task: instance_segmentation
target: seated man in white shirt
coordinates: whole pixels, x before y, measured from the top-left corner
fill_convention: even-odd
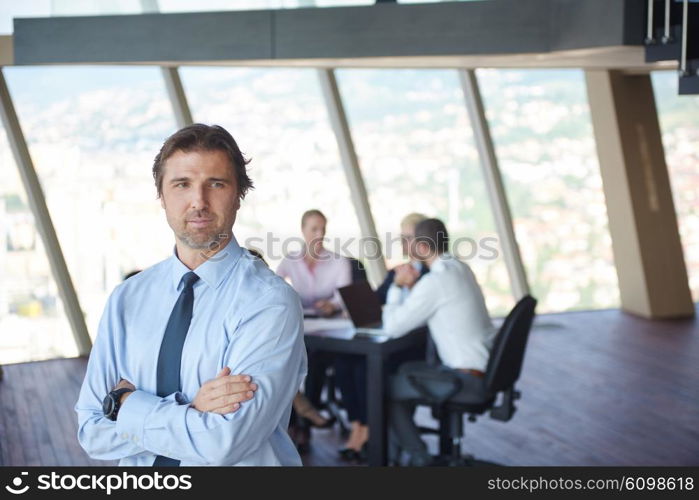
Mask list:
[[[448,253],[448,234],[443,222],[437,219],[428,219],[416,225],[413,252],[431,271],[416,282],[410,268],[401,269],[396,275],[396,281],[407,286],[412,286],[410,294],[406,297],[395,283],[389,291],[383,314],[383,326],[390,336],[401,336],[422,325],[428,326],[443,365],[431,366],[424,362],[409,362],[401,366],[390,383],[391,411],[391,427],[399,446],[410,454],[410,466],[429,465],[431,458],[413,420],[415,401],[422,396],[410,383],[409,377],[429,372],[454,371],[462,381],[462,389],[449,400],[463,402],[482,399],[484,388],[484,373],[496,331],[488,314],[482,292],[469,266]],[[428,379],[421,381],[429,385]]]

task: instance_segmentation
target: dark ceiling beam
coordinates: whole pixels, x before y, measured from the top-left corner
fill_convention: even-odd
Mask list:
[[[609,46],[638,45],[642,43],[643,0],[491,0],[471,2],[446,2],[426,4],[399,4],[381,3],[374,6],[137,15],[16,19],[14,29],[15,64],[123,63],[234,62],[250,60],[300,60],[472,55],[512,55]]]

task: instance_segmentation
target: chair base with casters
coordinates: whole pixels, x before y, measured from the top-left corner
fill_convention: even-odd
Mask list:
[[[448,371],[409,378],[411,384],[422,397],[417,403],[431,407],[433,416],[440,422],[439,429],[419,428],[422,433],[437,433],[440,439],[440,453],[435,459],[435,464],[460,466],[493,464],[477,461],[471,456],[461,456],[461,446],[463,435],[463,416],[468,415],[469,421],[475,422],[477,417],[489,412],[491,419],[507,422],[512,418],[516,410],[515,401],[521,397],[521,393],[515,389],[515,384],[519,378],[527,342],[535,314],[536,300],[530,296],[526,296],[519,301],[508,315],[494,339],[483,381],[486,395],[482,400],[473,403],[455,402],[449,400],[461,390],[461,382],[456,372]],[[436,391],[434,382],[441,384],[441,391]]]
[[[510,420],[516,411],[514,400],[521,398],[521,393],[513,389],[502,392],[502,398],[499,406],[493,406],[495,398],[490,399],[480,404],[452,404],[446,403],[439,407],[433,406],[432,416],[439,421],[439,428],[418,427],[422,434],[439,434],[439,454],[434,457],[434,465],[443,466],[473,466],[500,465],[495,463],[478,460],[472,455],[462,453],[462,444],[464,436],[463,416],[468,415],[468,422],[476,422],[478,416],[484,415],[488,410],[492,419],[505,422]]]

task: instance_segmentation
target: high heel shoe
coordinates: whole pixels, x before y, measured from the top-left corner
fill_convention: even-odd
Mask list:
[[[362,446],[359,452],[358,451],[358,456],[357,460],[362,463],[364,463],[368,461],[368,439]]]
[[[337,450],[342,459],[351,462],[355,462],[360,460],[360,452],[352,448],[347,447]]]

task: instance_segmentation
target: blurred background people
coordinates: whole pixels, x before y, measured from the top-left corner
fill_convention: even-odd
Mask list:
[[[288,280],[300,296],[306,313],[327,317],[333,316],[342,310],[341,301],[337,289],[351,284],[351,268],[349,260],[342,256],[329,251],[324,246],[327,223],[327,217],[319,210],[313,209],[305,212],[301,220],[301,227],[304,243],[303,248],[299,251],[291,253],[283,259],[276,271],[279,276]]]
[[[438,219],[427,219],[416,225],[411,253],[431,269],[424,278],[410,286],[410,292],[406,297],[397,284],[391,287],[383,311],[383,328],[388,336],[398,337],[427,324],[442,363],[436,364],[419,361],[403,363],[391,380],[390,388],[392,401],[390,414],[392,434],[396,437],[398,446],[409,454],[409,464],[413,466],[431,465],[432,459],[413,419],[415,401],[423,397],[421,392],[411,381],[419,378],[421,386],[438,390],[445,385],[439,375],[446,371],[456,375],[461,383],[461,389],[448,400],[465,403],[486,400],[485,371],[496,330],[491,322],[482,291],[470,267],[453,256],[448,251],[449,237],[444,223]],[[396,281],[402,273],[396,272]]]
[[[327,223],[327,217],[319,210],[313,209],[305,212],[301,219],[301,230],[304,242],[303,248],[299,251],[291,253],[284,258],[277,269],[277,274],[288,280],[300,296],[306,316],[333,317],[342,311],[342,303],[337,289],[349,285],[352,280],[351,266],[349,259],[325,249],[324,245]],[[316,410],[321,406],[321,395],[327,368],[333,364],[334,358],[333,353],[308,353],[308,371],[304,388],[305,400],[298,398],[294,407],[298,417],[295,422],[294,437],[300,451],[306,451],[310,437],[310,426],[322,428],[332,426],[334,418],[326,418]]]
[[[339,450],[340,456],[349,461],[362,461],[364,457],[363,450],[369,438],[369,429],[367,423],[366,382],[366,362],[364,356],[356,355],[343,355],[335,357],[335,365],[337,384],[342,394],[342,399],[352,429],[344,447]],[[401,289],[401,293],[407,296],[412,286],[430,269],[412,254],[412,245],[415,234],[415,226],[428,218],[424,214],[412,213],[405,216],[400,222],[400,234],[403,256],[408,258],[408,262],[404,263],[389,271],[384,281],[376,291],[381,304],[385,304],[390,287],[396,285]],[[390,372],[401,363],[411,359],[424,359],[426,353],[422,350],[401,353],[390,360],[388,368]]]

